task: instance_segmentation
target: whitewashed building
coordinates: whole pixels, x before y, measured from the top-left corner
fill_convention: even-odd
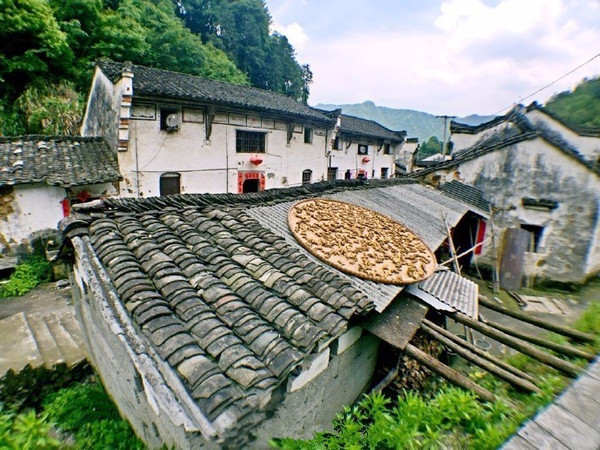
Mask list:
[[[489,240],[477,257],[480,262],[493,265],[501,253],[503,229],[514,228],[530,231],[531,243],[524,256],[524,273],[529,276],[565,282],[580,282],[600,271],[600,169],[595,158],[598,139],[590,137],[586,139],[572,130],[564,134],[557,132],[559,127],[564,127],[537,107],[524,109],[516,108],[507,115],[477,126],[451,123],[453,148],[452,159],[424,169],[417,176],[422,176],[435,185],[440,186],[453,181],[458,181],[481,191],[484,198],[492,205],[496,232],[495,246]],[[488,227],[485,236],[490,236],[492,228]],[[570,141],[578,135],[582,140]]]
[[[72,203],[78,203],[99,197],[115,195],[118,191],[116,185],[120,179],[116,157],[105,142],[99,138],[90,138],[59,136],[29,136],[0,137],[0,242],[0,253],[7,254],[28,250],[32,239],[44,236],[55,236],[57,232],[57,224],[69,211]]]
[[[117,154],[123,180],[119,189],[121,197],[144,197],[180,193],[240,193],[295,186],[325,180],[328,172],[328,154],[334,139],[335,117],[274,92],[210,80],[195,76],[122,63],[101,62],[96,69],[81,130],[84,136],[105,136]]]
[[[406,131],[393,131],[373,121],[347,115],[339,115],[338,131],[334,139],[331,151],[328,158],[328,180],[343,179],[385,179],[395,176],[395,161],[404,143]]]

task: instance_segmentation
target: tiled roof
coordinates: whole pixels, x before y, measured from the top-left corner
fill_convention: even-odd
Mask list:
[[[453,180],[442,185],[440,189],[446,194],[461,201],[472,205],[485,212],[489,212],[490,204],[487,200],[483,198],[483,192],[476,188],[462,183],[456,180]]]
[[[326,124],[331,126],[335,125],[335,119],[319,111],[282,94],[257,88],[212,80],[196,76],[175,72],[136,65],[132,65],[133,79],[133,96],[140,95],[162,97],[228,106],[262,112],[284,115],[292,118]],[[102,61],[97,64],[104,74],[115,83],[121,77],[123,63],[108,61]]]
[[[92,253],[97,257],[133,322],[156,351],[176,373],[211,422],[225,412],[238,411],[239,420],[252,412],[263,414],[261,407],[271,395],[307,357],[347,330],[352,318],[376,309],[381,312],[402,291],[402,287],[362,280],[331,268],[306,252],[292,236],[287,225],[289,208],[302,198],[322,196],[357,204],[387,215],[412,229],[432,248],[439,246],[447,234],[440,216],[445,215],[451,227],[459,221],[469,207],[430,188],[407,181],[388,180],[369,184],[356,182],[312,185],[284,190],[270,190],[252,194],[180,195],[141,199],[109,199],[77,206],[75,215],[61,222],[61,230],[67,241],[88,242]]]
[[[341,115],[340,133],[343,135],[364,136],[380,139],[389,140],[395,142],[402,142],[406,135],[406,131],[394,131],[387,128],[374,121],[347,115]]]
[[[27,135],[23,136],[0,137],[0,185],[9,185],[39,183],[66,187],[73,186],[117,181],[121,179],[116,156],[101,138],[91,137]]]

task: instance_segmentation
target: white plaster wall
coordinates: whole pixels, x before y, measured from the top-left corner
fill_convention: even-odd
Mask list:
[[[74,187],[69,188],[70,193],[75,196],[84,191],[91,195],[93,197],[114,197],[119,195],[118,187],[118,183],[116,182],[114,183],[102,183],[90,185],[72,186]]]
[[[526,115],[534,124],[538,124],[540,122],[549,128],[559,133],[570,143],[576,147],[585,158],[595,163],[600,157],[600,137],[596,137],[582,136],[541,111],[537,110],[530,110]]]
[[[33,233],[50,229],[56,229],[58,222],[63,218],[62,207],[60,201],[64,199],[66,194],[64,188],[39,184],[32,185],[18,185],[13,187],[13,192],[1,196],[2,205],[0,217],[0,252],[5,252],[17,245],[28,245],[27,238]]]
[[[407,172],[412,172],[413,168],[413,158],[415,153],[419,147],[419,142],[405,142],[402,146],[397,155],[396,158],[397,161],[405,165]]]
[[[347,142],[341,141],[342,150],[331,150],[330,157],[330,167],[338,167],[337,178],[344,179],[345,171],[351,170],[353,180],[357,175],[360,169],[365,170],[368,179],[381,179],[381,167],[388,167],[388,178],[393,178],[395,169],[395,155],[398,154],[401,144],[392,144],[390,148],[390,155],[384,155],[382,146],[379,150],[380,144],[370,143],[366,141],[352,142],[347,149]],[[358,155],[358,145],[368,145],[368,155],[362,155]],[[365,164],[362,160],[366,156],[371,160]]]
[[[142,120],[130,119],[130,138],[128,151],[119,153],[119,163],[124,180],[121,184],[121,196],[137,196],[139,182],[140,196],[158,196],[160,175],[166,172],[176,172],[181,174],[181,193],[238,193],[238,171],[253,171],[265,174],[265,189],[302,185],[302,171],[307,169],[312,170],[312,182],[325,180],[327,170],[326,147],[332,132],[320,127],[308,125],[315,130],[312,143],[304,143],[303,125],[298,126],[289,145],[287,141],[286,123],[272,120],[272,129],[247,124],[260,123],[260,118],[247,113],[246,126],[213,122],[210,140],[206,140],[205,123],[182,122],[178,132],[160,131],[159,110],[157,105],[155,120]],[[263,159],[262,164],[255,166],[249,162],[253,154],[236,152],[236,130],[258,131],[266,133],[266,153],[257,155]]]
[[[453,144],[452,154],[461,150],[469,148],[489,137],[493,134],[500,131],[508,129],[514,125],[506,121],[495,126],[486,129],[476,134],[460,133],[455,132],[450,135],[450,140]]]
[[[562,281],[580,281],[600,266],[600,253],[595,246],[599,235],[598,222],[600,191],[600,178],[573,158],[539,138],[481,156],[438,174],[446,181],[454,179],[473,186],[483,191],[486,198],[501,210],[494,217],[497,232],[496,247],[501,245],[501,231],[507,227],[517,227],[522,223],[543,226],[544,230],[537,253],[528,255],[530,261],[529,274],[539,275]],[[522,197],[545,198],[559,201],[559,207],[552,211],[543,211],[522,207]],[[493,246],[489,243],[484,246],[482,255],[478,258],[483,262],[491,262],[493,258]],[[487,237],[492,232],[489,225],[486,230]]]

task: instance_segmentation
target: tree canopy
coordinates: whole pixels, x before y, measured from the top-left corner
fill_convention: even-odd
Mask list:
[[[591,128],[600,129],[600,77],[593,78],[584,80],[572,91],[561,92],[550,99],[545,106],[548,111],[554,114],[563,121],[574,128],[579,129]]]
[[[3,0],[0,4],[0,134],[74,132],[81,117],[83,100],[89,87],[95,62],[103,58],[177,71],[239,84],[249,84],[281,93],[306,102],[312,74],[308,66],[301,66],[296,62],[294,50],[285,36],[270,32],[270,16],[263,0],[69,0]]]

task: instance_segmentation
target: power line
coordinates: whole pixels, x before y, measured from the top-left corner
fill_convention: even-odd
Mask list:
[[[583,63],[571,70],[567,73],[548,84],[539,89],[525,97],[521,98],[520,102],[532,97],[537,94],[560,81],[591,62],[596,58],[600,57],[600,52]],[[507,106],[492,114],[496,115],[505,110],[513,106],[514,102],[513,104]]]

